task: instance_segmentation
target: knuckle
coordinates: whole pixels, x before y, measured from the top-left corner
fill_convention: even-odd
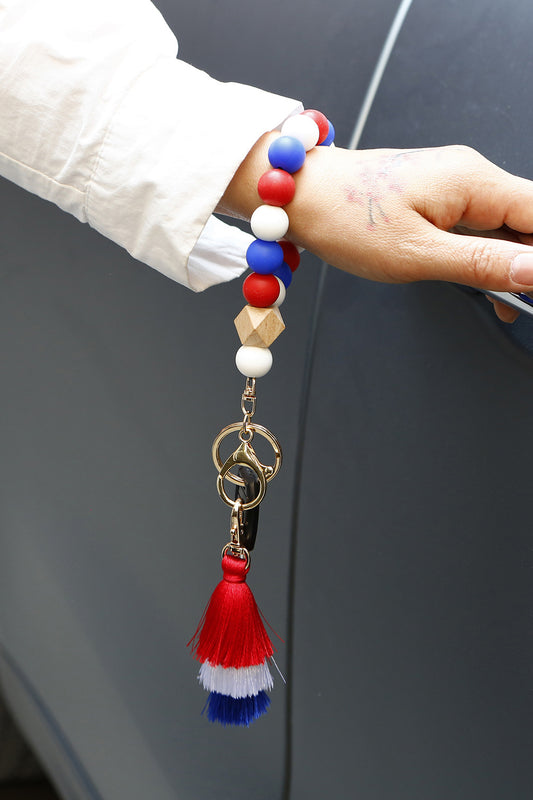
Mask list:
[[[455,155],[456,158],[460,160],[462,170],[473,170],[481,172],[485,170],[488,165],[493,166],[489,160],[473,147],[466,145],[453,145],[449,147],[450,153]]]
[[[451,145],[447,146],[447,149],[465,156],[472,158],[482,158],[481,154],[477,150],[472,147],[468,145],[460,144],[455,145]]]
[[[494,271],[493,267],[494,259],[494,254],[492,246],[488,243],[480,242],[473,249],[470,253],[470,271],[472,284],[477,287],[488,287],[490,283],[490,278],[494,278]]]

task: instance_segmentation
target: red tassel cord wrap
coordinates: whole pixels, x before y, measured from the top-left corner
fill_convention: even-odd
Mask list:
[[[273,646],[264,626],[253,594],[245,580],[249,569],[245,559],[225,554],[222,561],[223,578],[215,589],[191,644],[197,659],[202,663],[208,662],[214,666],[244,668],[262,664],[273,655]]]

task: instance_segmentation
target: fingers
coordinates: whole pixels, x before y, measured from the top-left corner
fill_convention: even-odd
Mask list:
[[[525,235],[533,233],[533,183],[523,178],[511,175],[485,159],[481,157],[484,168],[470,179],[468,202],[462,222],[470,227],[480,230],[496,229],[505,226],[514,231]]]
[[[401,255],[405,260],[405,280],[439,280],[450,281],[467,285],[480,289],[491,289],[497,291],[530,291],[533,286],[533,248],[527,248],[518,243],[492,238],[473,236],[463,236],[458,234],[439,230],[426,220],[419,219],[418,224],[411,223],[411,235],[406,238],[404,247],[400,246],[397,258]]]
[[[419,224],[411,217],[405,217],[403,221],[409,250],[413,244],[418,256],[418,263],[413,263],[413,279],[432,279],[449,280],[477,287],[505,291],[522,291],[533,284],[533,182],[507,173],[470,148],[464,147],[447,147],[437,149],[419,157],[420,162],[424,161],[427,168],[426,178],[413,180],[411,196],[412,207],[419,216]],[[470,231],[487,232],[485,236],[463,236],[449,230],[458,226],[465,226]],[[408,261],[416,261],[416,252],[406,253]]]
[[[296,197],[288,207],[291,239],[334,266],[373,280],[395,282],[426,280],[444,280],[496,291],[530,291],[533,285],[533,183],[506,173],[469,148],[451,147],[409,151],[371,151],[355,152],[338,149],[313,152],[307,160],[305,169],[299,177]],[[450,231],[457,224],[488,233],[484,236],[466,236]],[[503,228],[508,239],[497,239],[489,232]]]
[[[425,279],[451,281],[482,289],[519,292],[530,291],[533,284],[533,248],[525,249],[517,242],[511,242],[496,238],[485,238],[442,232],[430,225],[417,240],[416,251],[418,256],[415,272],[411,277],[417,280]],[[519,316],[518,311],[502,302],[487,296],[500,320],[506,323],[514,323]]]
[[[496,230],[505,226],[517,233],[533,234],[533,182],[509,173],[494,164],[472,148],[460,146],[452,146],[434,149],[424,156],[426,169],[422,182],[414,180],[414,186],[419,192],[413,196],[413,207],[439,228],[448,229],[459,223],[473,230],[482,231]],[[447,224],[451,214],[453,224]]]
[[[520,315],[519,311],[491,297],[486,295],[487,300],[492,303],[495,312],[499,319],[507,323],[513,323]]]
[[[437,211],[436,218],[422,212],[425,221],[434,224],[420,226],[416,239],[419,258],[416,270],[417,278],[450,280],[480,288],[519,292],[528,291],[533,284],[533,183],[509,174],[492,164],[474,151],[459,149],[469,164],[459,182],[448,184],[448,192],[435,201],[433,192],[430,206]],[[461,218],[456,220],[457,227],[466,226],[466,232],[486,231],[485,236],[465,236],[458,233],[444,230],[443,219],[449,219],[460,206],[461,194],[464,202]],[[489,297],[499,318],[506,323],[513,323],[519,315],[519,311]]]

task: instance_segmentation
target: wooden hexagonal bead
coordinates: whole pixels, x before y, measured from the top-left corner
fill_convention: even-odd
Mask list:
[[[248,305],[246,305],[241,311],[234,321],[241,343],[246,346],[269,347],[282,332],[285,327],[280,313],[277,307],[260,308]]]

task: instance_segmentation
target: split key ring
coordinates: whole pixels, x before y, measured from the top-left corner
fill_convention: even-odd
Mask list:
[[[227,436],[242,429],[242,423],[233,423],[226,427],[218,434],[213,443],[212,454],[214,463],[219,472],[217,479],[217,489],[220,496],[227,505],[233,506],[235,501],[226,493],[223,482],[225,478],[237,485],[244,486],[244,480],[230,470],[235,466],[240,465],[247,466],[256,473],[259,481],[259,491],[256,497],[242,506],[243,511],[256,507],[262,500],[266,492],[267,483],[277,475],[282,463],[282,452],[281,447],[277,439],[269,430],[258,424],[248,424],[248,430],[251,434],[250,438],[241,442],[240,446],[229,457],[223,464],[220,455],[220,445]],[[251,440],[256,432],[265,438],[273,448],[275,459],[273,466],[261,464],[251,444]]]

